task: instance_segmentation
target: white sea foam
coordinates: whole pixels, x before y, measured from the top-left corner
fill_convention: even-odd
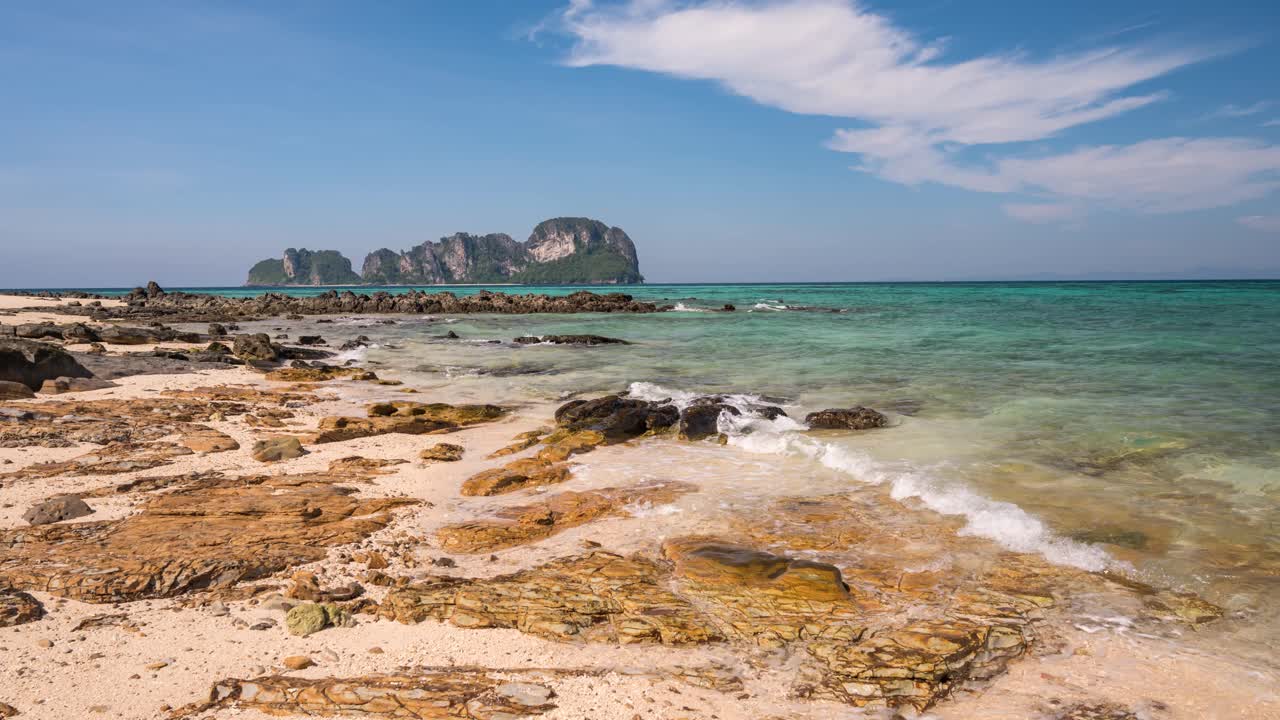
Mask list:
[[[687,306],[681,302],[677,302],[671,309],[671,311],[678,312],[710,312],[711,310],[707,308],[700,308]]]
[[[778,312],[790,309],[785,304],[772,304],[765,302],[760,302],[753,305],[753,310],[772,311]]]
[[[959,534],[987,538],[1012,551],[1040,554],[1052,563],[1094,571],[1115,567],[1116,563],[1102,548],[1057,536],[1041,521],[1015,504],[988,499],[959,482],[945,479],[943,466],[920,467],[907,463],[893,463],[877,460],[866,453],[798,433],[807,427],[786,416],[770,420],[752,412],[751,406],[765,402],[759,396],[746,394],[725,395],[725,401],[742,411],[742,415],[722,414],[718,421],[719,430],[727,436],[729,445],[751,453],[806,458],[865,483],[887,486],[895,501],[914,499],[939,514],[962,516],[968,521]],[[632,383],[630,396],[651,400],[668,398],[679,407],[685,408],[700,394],[665,388],[652,383]]]

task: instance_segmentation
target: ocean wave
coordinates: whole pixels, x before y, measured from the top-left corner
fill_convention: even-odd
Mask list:
[[[678,302],[670,309],[674,312],[693,312],[697,313],[710,312],[713,310],[706,308],[691,307],[686,305],[682,302]]]
[[[1101,547],[1058,536],[1040,520],[1013,503],[992,500],[958,482],[945,479],[943,466],[920,467],[905,463],[891,463],[875,459],[869,454],[801,434],[808,427],[784,415],[771,420],[756,413],[752,407],[766,402],[761,396],[749,394],[723,395],[725,402],[739,409],[743,414],[720,413],[718,428],[727,438],[730,446],[755,454],[803,457],[867,484],[887,486],[892,498],[898,501],[914,499],[939,514],[964,517],[967,522],[958,534],[989,539],[1012,551],[1039,554],[1055,564],[1097,571],[1119,566]],[[682,409],[703,394],[667,388],[651,383],[631,383],[629,395],[648,400],[668,399]]]

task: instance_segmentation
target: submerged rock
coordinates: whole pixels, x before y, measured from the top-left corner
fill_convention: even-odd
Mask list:
[[[676,424],[680,414],[674,405],[623,397],[619,395],[609,395],[591,400],[575,400],[561,406],[555,413],[555,420],[559,426],[573,430],[591,430],[601,433],[609,442],[618,442],[641,436],[646,433],[664,430]]]
[[[515,343],[524,345],[539,344],[543,343],[560,345],[564,344],[590,346],[609,344],[620,344],[624,345],[631,344],[627,341],[620,339],[597,335],[586,334],[570,335],[521,336],[514,339]]]
[[[886,427],[888,420],[883,414],[869,408],[857,406],[852,408],[832,409],[827,409],[808,414],[805,419],[805,423],[812,429],[839,429],[860,430]]]

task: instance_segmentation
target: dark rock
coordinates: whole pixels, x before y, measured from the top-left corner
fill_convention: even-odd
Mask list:
[[[555,413],[556,422],[561,426],[573,430],[591,430],[599,432],[609,441],[621,441],[642,435],[647,432],[663,430],[675,424],[679,418],[679,411],[674,405],[652,402],[615,395],[611,395],[587,401],[575,400],[562,406]]]
[[[93,342],[86,351],[88,354],[101,355],[106,354],[106,349],[104,345],[98,342]]]
[[[80,497],[73,495],[65,495],[52,498],[36,505],[27,510],[21,517],[31,525],[43,525],[86,516],[95,512]]]
[[[177,340],[177,333],[168,327],[140,327],[104,326],[97,331],[100,341],[109,344],[132,345],[150,344]]]
[[[812,429],[841,429],[860,430],[886,427],[888,421],[886,416],[874,410],[859,406],[850,408],[836,409],[828,409],[808,414],[805,419],[805,423]]]
[[[235,338],[233,351],[236,356],[245,361],[276,361],[280,356],[280,348],[272,343],[269,337],[264,332],[250,335],[240,335]]]
[[[86,343],[95,343],[100,340],[100,336],[96,330],[82,323],[73,323],[63,327],[63,338],[66,342],[79,344]]]
[[[20,338],[33,339],[42,339],[46,338],[63,339],[63,330],[58,326],[51,323],[28,323],[16,326],[15,331],[15,335]]]
[[[321,336],[315,335],[303,335],[298,337],[298,344],[306,346],[327,345],[327,343]]]
[[[523,336],[515,338],[514,342],[518,344],[538,344],[542,343],[580,345],[592,346],[606,344],[631,344],[628,342],[620,339],[588,334],[570,335]]]
[[[735,305],[731,304],[726,304],[722,307],[722,311],[727,312],[732,312],[736,311]]]
[[[0,381],[0,400],[26,399],[35,397],[35,393],[28,387],[24,384],[10,381]]]
[[[732,415],[741,415],[741,411],[731,405],[715,402],[693,403],[681,413],[678,431],[679,438],[685,440],[700,440],[710,436],[719,435],[718,420],[722,412],[727,412]]]
[[[228,335],[227,327],[219,323],[210,323],[208,327],[208,333],[210,337],[223,337]]]
[[[444,339],[458,339],[461,337],[451,330],[441,337]]]
[[[0,339],[0,380],[21,383],[33,390],[39,389],[45,380],[61,377],[92,377],[92,373],[83,366],[71,355],[59,347],[46,343],[22,339]]]
[[[98,378],[85,378],[61,377],[56,379],[46,380],[39,391],[43,394],[60,394],[74,392],[82,392],[117,387],[116,383]]]

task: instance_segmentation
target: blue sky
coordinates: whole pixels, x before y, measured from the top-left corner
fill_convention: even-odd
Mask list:
[[[0,13],[0,287],[239,284],[250,264],[290,246],[340,249],[358,265],[369,249],[404,248],[457,231],[504,232],[523,240],[539,219],[584,214],[623,227],[637,242],[645,275],[657,282],[1007,278],[1048,274],[1209,272],[1280,273],[1280,3],[1149,1],[1042,4],[985,1],[853,2],[849,0],[341,2],[321,0],[246,2],[10,0]]]

